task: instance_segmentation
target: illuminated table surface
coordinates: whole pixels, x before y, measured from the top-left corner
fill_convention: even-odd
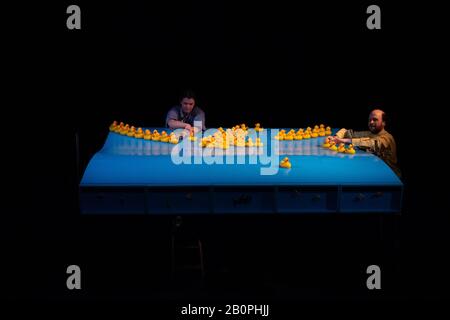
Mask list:
[[[238,210],[249,211],[262,209],[267,203],[256,205],[259,191],[262,202],[265,197],[274,198],[270,203],[268,212],[276,212],[288,202],[293,202],[291,206],[287,205],[286,211],[292,212],[304,210],[331,212],[354,211],[380,211],[395,212],[400,210],[403,184],[395,174],[383,161],[373,154],[356,149],[356,154],[339,153],[322,147],[325,137],[288,141],[278,141],[270,138],[271,129],[265,129],[267,136],[261,135],[265,147],[238,147],[230,146],[229,150],[196,147],[199,142],[172,144],[133,138],[110,132],[102,149],[95,154],[88,164],[80,183],[82,211],[103,212],[101,208],[90,209],[95,194],[112,192],[113,195],[122,194],[122,206],[127,207],[126,202],[141,201],[141,192],[145,205],[143,210],[147,213],[156,199],[150,196],[154,193],[160,195],[178,191],[182,199],[187,193],[191,204],[198,191],[198,205],[194,206],[193,211],[199,209],[202,197],[209,204],[203,208],[207,212],[215,212],[218,207],[217,196],[228,195],[233,203],[241,204]],[[301,194],[311,198],[304,209],[294,198]],[[279,168],[278,161],[288,156],[292,165],[291,169]],[[176,205],[169,205],[167,211],[177,213]],[[154,212],[164,211],[164,205],[158,205]],[[115,211],[115,204],[104,209]],[[163,128],[155,128],[160,131],[169,130]],[[271,166],[273,171],[267,171]],[[192,187],[193,193],[188,190]]]

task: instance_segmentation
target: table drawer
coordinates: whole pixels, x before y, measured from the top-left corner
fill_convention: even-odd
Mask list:
[[[318,212],[329,213],[337,211],[337,188],[332,188],[326,187],[322,188],[318,187],[311,188],[299,187],[279,187],[276,198],[277,211],[280,213],[286,213],[309,212],[314,213]]]
[[[180,188],[157,188],[148,190],[147,203],[147,211],[151,214],[186,214],[211,213],[211,206],[210,193],[208,188]]]
[[[340,200],[340,212],[396,212],[400,211],[401,205],[401,197],[402,193],[400,188],[374,187],[368,187],[364,188],[356,187],[347,188],[343,187]]]
[[[80,191],[80,209],[81,213],[104,214],[145,214],[145,195],[143,190],[127,190],[91,189],[93,190],[86,189]]]
[[[268,188],[236,187],[215,187],[214,192],[213,207],[215,213],[274,213],[274,191],[272,187]]]

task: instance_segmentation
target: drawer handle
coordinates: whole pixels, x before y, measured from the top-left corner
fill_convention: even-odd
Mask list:
[[[384,193],[380,191],[375,193],[374,193],[373,197],[378,198],[382,197]]]
[[[233,199],[233,206],[236,207],[237,205],[246,204],[250,203],[252,199],[252,197],[248,194],[241,194],[240,196]]]
[[[356,201],[363,201],[366,197],[363,193],[359,193],[355,198]]]

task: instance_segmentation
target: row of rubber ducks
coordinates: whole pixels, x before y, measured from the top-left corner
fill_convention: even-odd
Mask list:
[[[137,128],[121,122],[114,121],[109,128],[110,132],[115,132],[119,134],[141,139],[173,143],[175,144],[179,142],[178,137],[172,132],[169,136],[164,130],[160,133],[155,129],[152,134],[148,129],[144,131],[141,127]],[[245,143],[245,137],[247,134],[249,128],[244,124],[237,125],[225,131],[221,126],[216,133],[227,134],[234,139],[229,138],[224,141],[229,141],[229,144],[240,146],[250,146],[248,147],[257,146],[262,147],[263,145],[260,138],[257,138],[255,143],[250,139]],[[210,136],[202,139],[201,146],[205,147],[211,145],[209,144]],[[196,141],[197,138],[192,131],[187,139],[190,141]],[[260,132],[264,130],[259,123],[255,123],[255,131]],[[215,140],[223,140],[219,136],[215,136]]]
[[[167,132],[163,131],[160,133],[156,130],[153,131],[153,133],[147,129],[145,131],[140,127],[136,129],[133,125],[130,128],[128,124],[124,125],[122,121],[119,125],[115,120],[110,126],[109,129],[111,132],[115,132],[119,134],[128,136],[129,137],[133,137],[139,139],[149,140],[175,144],[179,143],[178,137],[173,133],[167,134]]]
[[[235,126],[229,129],[233,130],[237,130],[240,129],[244,131],[248,131],[249,127],[247,127],[245,123],[244,123]],[[256,123],[254,129],[257,132],[262,132],[264,130],[263,127],[261,127],[260,123]]]
[[[340,153],[342,153],[355,154],[356,152],[353,145],[351,143],[348,148],[345,148],[345,144],[344,143],[340,143],[339,146],[336,146],[336,143],[329,140],[331,139],[327,138],[326,137],[324,144],[322,145],[324,148],[328,148],[329,150],[336,151]]]
[[[286,130],[281,130],[274,138],[277,140],[300,140],[314,138],[327,136],[331,135],[331,127],[327,126],[325,129],[325,125],[321,124],[320,126],[317,125],[316,124],[312,130],[309,126],[305,131],[301,128],[296,131],[292,129],[286,133]]]

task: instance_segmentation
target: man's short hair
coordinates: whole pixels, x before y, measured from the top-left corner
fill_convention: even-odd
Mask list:
[[[185,98],[192,99],[196,100],[196,96],[194,92],[192,90],[188,89],[189,90],[184,90],[180,96],[180,101]]]
[[[385,125],[387,125],[388,121],[388,118],[385,112],[381,110],[382,112],[381,111],[382,119],[381,119],[384,123],[385,121]]]

